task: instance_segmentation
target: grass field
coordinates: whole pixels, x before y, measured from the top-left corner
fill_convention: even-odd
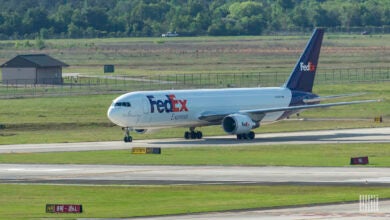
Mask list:
[[[91,39],[74,39],[46,40],[46,47],[43,51],[30,48],[14,48],[15,41],[0,41],[0,62],[2,63],[10,59],[17,54],[28,53],[47,53],[71,65],[63,72],[74,72],[90,74],[103,74],[103,64],[114,64],[116,68],[116,73],[128,75],[142,75],[166,73],[208,73],[213,72],[222,73],[261,72],[289,72],[310,37],[310,33],[304,36],[255,36],[217,37],[184,37],[164,39],[158,38]],[[319,72],[326,69],[367,68],[389,67],[390,55],[389,45],[390,35],[352,35],[326,34],[324,40],[320,61]]]
[[[296,205],[354,201],[359,201],[359,195],[370,194],[378,195],[380,199],[390,198],[390,189],[386,187],[360,187],[350,186],[346,187],[304,186],[196,186],[155,186],[147,187],[125,186],[81,186],[41,185],[20,185],[0,184],[0,219],[24,219],[47,218],[63,219],[86,218],[122,218],[138,216],[181,214],[215,211],[247,209]],[[45,204],[82,204],[84,212],[80,214],[45,214]]]
[[[272,145],[233,147],[216,147],[172,148],[163,149],[161,155],[137,155],[131,154],[129,150],[97,151],[75,152],[45,153],[22,153],[0,154],[0,163],[55,164],[105,164],[138,165],[238,165],[261,166],[349,166],[351,157],[369,156],[369,166],[382,167],[390,167],[390,144],[365,144],[325,144],[291,145]]]

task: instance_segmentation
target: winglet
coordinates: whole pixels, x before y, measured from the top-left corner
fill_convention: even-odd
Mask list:
[[[313,33],[312,36],[308,42],[305,49],[302,54],[295,66],[295,67],[290,75],[289,79],[285,82],[284,86],[291,90],[307,92],[312,92],[312,89],[317,68],[318,61],[323,37],[324,33],[324,29],[316,28]]]

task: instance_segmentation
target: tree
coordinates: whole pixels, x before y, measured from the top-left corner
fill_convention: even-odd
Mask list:
[[[224,23],[221,19],[220,21],[216,21],[216,22],[210,25],[207,32],[211,35],[216,36],[220,36],[225,35],[227,31]]]
[[[326,10],[323,6],[319,4],[316,4],[311,6],[312,10],[311,11],[311,16],[310,20],[314,26],[327,27],[331,27],[340,26],[339,14],[334,10]]]
[[[67,4],[65,5],[60,5],[57,10],[57,12],[52,15],[52,19],[54,22],[54,28],[57,33],[66,32],[68,24],[70,24],[72,20],[73,10],[71,6],[72,5]]]
[[[290,9],[291,9],[295,6],[293,0],[278,0],[276,1],[279,6],[283,9],[285,10]]]
[[[72,15],[70,24],[78,28],[87,28],[87,20],[84,13],[79,9],[75,9]],[[69,30],[69,25],[68,27],[68,32]]]
[[[306,7],[300,6],[296,7],[290,12],[290,14],[291,20],[294,25],[294,26],[299,27],[307,27],[311,26],[308,24],[310,23],[307,14],[308,16],[308,10],[306,10]]]
[[[235,20],[238,24],[233,26],[243,28],[243,29],[239,31],[243,34],[256,35],[260,34],[264,28],[264,24],[262,16],[263,10],[263,5],[260,3],[248,1],[244,2],[238,3],[233,3],[229,8],[229,17]],[[234,30],[229,29],[227,30],[234,33]]]
[[[48,14],[46,10],[42,8],[31,8],[29,9],[28,9],[24,17],[23,16],[22,24],[24,28],[23,33],[37,33],[39,32],[41,28],[46,28],[50,26],[50,22],[48,18]]]
[[[361,18],[362,25],[367,26],[380,26],[382,23],[382,9],[380,9],[378,5],[373,3],[373,1],[369,1],[367,2],[366,2],[362,5],[361,10],[362,11]]]
[[[86,22],[86,26],[94,28],[95,30],[99,30],[101,31],[105,30],[108,26],[108,16],[103,8],[93,7],[92,8],[88,8],[85,13]]]
[[[249,17],[246,24],[247,28],[247,34],[252,35],[260,35],[262,32],[264,24],[263,25],[263,20],[261,15],[257,15],[259,16],[253,16]]]
[[[0,0],[0,38],[4,39],[13,38],[23,38],[34,39],[37,35],[45,38],[58,36],[67,37],[141,36],[158,36],[165,31],[178,31],[182,36],[188,34],[237,35],[247,34],[252,35],[261,34],[264,30],[271,31],[280,31],[292,27],[296,28],[317,26],[334,27],[357,27],[390,25],[390,1],[386,0],[278,0],[187,0],[84,0]]]
[[[361,9],[359,4],[355,3],[347,3],[341,7],[341,18],[340,18],[342,26],[349,27],[347,28],[352,27],[360,26],[362,25],[361,18]]]
[[[82,32],[80,28],[76,25],[74,23],[70,23],[68,26],[67,31],[69,39],[70,38],[78,38],[82,37]]]
[[[233,18],[239,19],[245,17],[249,17],[256,16],[262,13],[263,12],[262,7],[263,7],[261,3],[249,1],[245,1],[247,2],[240,2],[242,3],[236,2],[238,3],[233,3],[229,8],[229,12],[230,12],[229,16]]]

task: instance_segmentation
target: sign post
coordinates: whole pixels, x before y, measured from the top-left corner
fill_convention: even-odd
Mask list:
[[[131,151],[132,154],[161,154],[161,148],[151,147],[133,147]]]
[[[74,205],[76,204],[46,204],[46,213],[82,213],[82,205],[80,204]]]

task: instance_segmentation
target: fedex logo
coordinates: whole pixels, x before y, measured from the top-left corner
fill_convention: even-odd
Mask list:
[[[300,62],[300,71],[305,71],[305,72],[309,71],[311,72],[316,70],[316,66],[312,63],[311,64],[310,60],[306,66],[303,62]]]
[[[165,96],[168,98],[164,100],[154,99],[156,98],[152,95],[148,95],[147,97],[150,103],[151,108],[150,112],[153,113],[155,112],[155,108],[159,113],[167,112],[165,113],[176,112],[184,112],[182,111],[188,112],[187,104],[187,100],[183,100],[177,99],[176,98],[174,94],[170,94]]]
[[[250,123],[248,122],[242,122],[242,126],[247,127],[251,126],[250,125]]]

